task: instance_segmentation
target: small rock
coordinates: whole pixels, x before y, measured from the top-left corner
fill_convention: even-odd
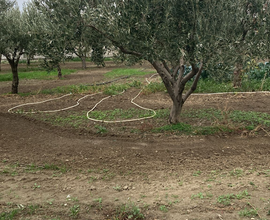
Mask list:
[[[128,190],[130,188],[128,186],[124,186],[123,189],[124,190]]]

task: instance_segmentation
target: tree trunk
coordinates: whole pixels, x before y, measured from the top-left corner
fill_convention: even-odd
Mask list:
[[[61,79],[62,78],[62,74],[60,64],[58,64],[57,68],[58,74],[58,78]]]
[[[11,93],[13,94],[17,94],[18,92],[19,79],[18,72],[18,62],[14,62],[14,60],[8,60],[10,64],[12,71],[13,80],[12,81],[12,86]]]
[[[86,57],[85,56],[81,56],[82,65],[82,69],[86,69]]]
[[[192,69],[189,73],[184,76],[185,69],[184,65],[182,65],[180,60],[180,65],[174,66],[171,70],[165,62],[160,62],[156,61],[151,63],[161,78],[173,103],[173,105],[170,112],[169,121],[172,125],[180,122],[180,114],[183,106],[188,97],[196,90],[197,84],[201,74],[203,67],[203,63],[202,61],[199,69],[195,64],[191,64]],[[194,77],[191,88],[184,94],[183,94],[185,87],[186,83],[192,79]]]
[[[173,102],[173,106],[171,108],[169,119],[169,123],[174,124],[179,123],[180,121],[180,116],[182,109],[183,105],[182,98],[181,101],[177,102]]]
[[[0,73],[1,71],[1,64],[2,58],[2,54],[0,54]]]
[[[30,56],[27,56],[27,67],[31,66],[30,65],[30,63],[31,59]]]
[[[242,79],[243,73],[242,69],[243,65],[241,63],[237,63],[233,74],[233,87],[236,88],[240,88],[242,83]]]

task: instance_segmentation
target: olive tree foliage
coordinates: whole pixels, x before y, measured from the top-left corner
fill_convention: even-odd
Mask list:
[[[256,42],[262,42],[263,38],[259,35],[263,32],[262,13],[263,13],[264,1],[250,0],[246,1],[243,1],[243,5],[242,9],[238,12],[241,16],[240,17],[240,22],[238,26],[236,26],[237,30],[239,34],[235,40],[234,44],[232,45],[235,53],[237,54],[236,58],[235,67],[233,73],[233,86],[237,88],[242,86],[241,84],[244,72],[244,66],[247,61],[254,59],[258,57],[258,52],[254,50],[256,46]]]
[[[0,16],[1,16],[3,15],[5,11],[14,6],[15,2],[15,0],[0,0]]]
[[[30,37],[28,33],[25,28],[25,20],[23,19],[23,15],[19,10],[18,6],[12,6],[11,1],[9,1],[10,7],[7,7],[5,11],[1,11],[1,17],[0,21],[1,27],[5,27],[0,29],[0,54],[3,54],[6,58],[11,66],[13,79],[12,82],[12,87],[11,92],[14,94],[18,93],[19,78],[18,75],[18,65],[22,54],[24,54],[30,40]]]
[[[86,58],[90,57],[93,62],[99,66],[103,66],[105,65],[104,61],[105,47],[109,42],[99,33],[88,28],[84,18],[85,16],[85,11],[87,6],[91,7],[96,7],[95,1],[90,0],[70,0],[68,3],[69,7],[67,8],[72,12],[68,14],[64,14],[61,8],[58,9],[59,16],[69,16],[65,19],[66,21],[70,20],[70,27],[72,31],[71,35],[72,39],[70,45],[70,51],[77,55],[82,61],[82,68],[85,69],[86,67]]]
[[[61,78],[62,77],[61,64],[67,59],[67,55],[69,51],[67,49],[70,42],[69,31],[68,26],[64,22],[64,21],[61,17],[57,17],[54,8],[58,6],[54,1],[45,1],[47,2],[33,0],[32,2],[27,3],[25,9],[27,28],[28,33],[30,33],[33,40],[31,44],[31,50],[36,52],[38,54],[44,56],[44,61],[43,66],[49,71],[50,71],[56,68],[58,72],[58,77]]]
[[[93,61],[99,65],[104,65],[103,54],[103,48],[104,38],[102,38],[101,34],[93,31],[86,27],[84,20],[86,6],[91,6],[93,8],[92,1],[86,0],[57,0],[53,1],[47,0],[32,0],[28,7],[28,15],[29,13],[28,25],[30,32],[35,35],[35,43],[37,50],[37,52],[45,57],[44,64],[49,68],[57,68],[59,77],[62,77],[60,64],[71,57],[74,52],[82,61],[82,67],[86,69],[86,63],[85,61],[90,51],[95,48],[94,52],[98,50],[102,52],[93,57]]]
[[[261,13],[259,18],[259,22],[258,22],[261,28],[259,30],[261,31],[257,31],[257,34],[261,37],[258,39],[263,39],[256,42],[258,44],[254,44],[254,49],[253,53],[257,54],[257,56],[262,57],[260,58],[266,60],[270,61],[270,0],[265,0],[265,3],[263,4],[262,13]]]
[[[180,120],[180,115],[183,105],[188,98],[195,90],[202,71],[212,65],[223,64],[229,67],[233,66],[240,55],[235,46],[241,38],[243,34],[242,28],[243,16],[246,16],[245,10],[247,0],[223,0],[219,1],[213,0],[169,0],[165,1],[161,0],[99,0],[99,7],[94,10],[90,8],[88,12],[89,18],[89,27],[93,28],[101,33],[120,49],[122,53],[134,56],[139,60],[148,60],[156,70],[163,82],[173,103],[169,118],[169,123],[178,123]],[[191,71],[186,74],[185,71],[186,66],[191,66]],[[191,80],[192,85],[188,90],[185,85]],[[254,0],[257,6],[262,0]],[[249,44],[245,44],[247,48]]]

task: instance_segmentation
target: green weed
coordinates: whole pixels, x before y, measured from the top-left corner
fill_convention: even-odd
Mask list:
[[[99,134],[103,134],[108,132],[106,127],[100,125],[96,125],[95,128],[97,129],[97,133]]]
[[[168,212],[168,208],[164,205],[160,205],[162,206],[159,206],[160,211],[164,212]]]
[[[227,206],[231,205],[231,201],[234,199],[236,199],[240,200],[246,198],[250,199],[250,194],[246,191],[248,190],[244,190],[244,191],[237,194],[232,194],[222,195],[217,198],[217,202],[225,206]]]
[[[240,217],[255,217],[259,214],[258,213],[256,209],[251,209],[245,208],[245,209],[240,211],[239,214]]]
[[[201,171],[195,171],[193,174],[193,176],[197,176],[201,175]]]
[[[229,194],[225,195],[222,195],[217,198],[217,202],[225,206],[227,206],[231,205],[231,200],[235,198],[234,194]]]
[[[117,184],[114,188],[113,186],[113,189],[120,192],[121,190],[122,192],[122,187],[118,185]]]
[[[33,187],[34,190],[40,188],[41,186],[36,183],[35,183]]]
[[[126,84],[115,84],[105,87],[104,91],[102,92],[106,95],[117,95],[121,92],[123,92],[123,91],[128,89],[130,87]]]
[[[213,197],[214,196],[210,193],[208,193],[204,194],[200,192],[200,193],[192,195],[191,198],[192,199],[197,199],[195,198],[204,199],[208,199]]]
[[[174,124],[162,126],[163,127],[153,129],[154,132],[173,131],[174,131],[186,133],[191,133],[192,129],[192,126],[184,123],[177,123],[179,124]]]
[[[243,170],[241,169],[236,169],[232,171],[230,171],[230,174],[231,176],[240,177],[243,175]]]
[[[71,207],[70,210],[70,215],[68,215],[74,218],[77,218],[80,210],[80,206],[79,205],[75,205]]]
[[[131,219],[136,220],[140,220],[145,218],[144,214],[141,212],[140,208],[139,208],[132,203],[128,203],[130,204],[124,204],[119,207],[116,209],[116,213],[113,219],[122,220]]]
[[[35,210],[39,209],[39,205],[28,205],[27,208],[27,213],[31,215],[32,215],[37,211]]]
[[[4,212],[0,213],[0,220],[12,220],[19,214],[21,210],[19,209],[15,209],[9,212]]]

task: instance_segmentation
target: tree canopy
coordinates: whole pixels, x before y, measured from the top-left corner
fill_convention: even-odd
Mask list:
[[[12,93],[18,93],[18,83],[19,85],[18,71],[17,67],[21,56],[25,51],[28,45],[30,40],[30,36],[25,27],[24,19],[22,14],[17,6],[13,6],[10,0],[8,6],[5,11],[1,13],[2,18],[1,19],[1,26],[6,28],[1,28],[0,33],[0,54],[3,54],[7,59],[11,67],[13,76],[12,89]]]

